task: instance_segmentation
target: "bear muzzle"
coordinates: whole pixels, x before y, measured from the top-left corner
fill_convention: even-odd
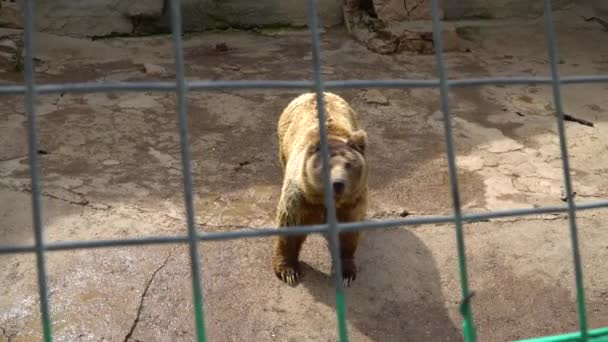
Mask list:
[[[336,179],[338,180],[333,180],[332,184],[333,188],[333,191],[336,196],[342,195],[343,194],[346,187],[346,183],[345,181],[341,179]]]

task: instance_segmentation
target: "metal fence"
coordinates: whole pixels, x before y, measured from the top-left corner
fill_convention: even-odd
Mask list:
[[[471,306],[472,292],[469,288],[463,231],[463,223],[498,218],[549,213],[568,212],[577,299],[579,331],[561,335],[533,338],[526,341],[608,341],[608,327],[594,330],[588,329],[586,314],[582,271],[577,233],[576,211],[608,207],[608,200],[574,204],[566,139],[561,93],[561,84],[608,83],[608,76],[591,75],[559,78],[558,61],[553,24],[551,0],[544,0],[545,26],[551,77],[522,77],[461,79],[451,80],[446,77],[438,0],[432,0],[432,21],[437,71],[437,79],[415,80],[407,79],[323,81],[321,75],[321,54],[316,0],[307,0],[309,23],[312,41],[312,56],[313,80],[285,81],[185,81],[181,31],[182,24],[180,0],[170,0],[171,23],[176,69],[176,82],[162,82],[35,84],[32,43],[34,0],[24,0],[25,25],[24,36],[25,64],[25,85],[0,85],[0,94],[25,94],[27,116],[33,221],[35,244],[26,246],[0,245],[0,254],[21,253],[36,253],[37,261],[41,316],[45,341],[52,341],[52,330],[45,263],[45,252],[50,251],[153,244],[189,243],[190,251],[196,334],[199,341],[206,341],[203,307],[203,293],[200,282],[198,242],[205,241],[311,233],[329,233],[333,264],[337,275],[341,274],[338,233],[344,231],[367,230],[424,224],[453,223],[455,227],[461,284],[462,300],[460,308],[463,320],[462,328],[465,342],[477,341]],[[127,239],[82,241],[44,242],[40,203],[40,181],[37,156],[38,146],[35,99],[37,93],[79,93],[105,91],[175,91],[177,95],[185,203],[188,235],[164,236]],[[198,233],[194,218],[192,181],[190,169],[191,159],[188,142],[188,129],[185,97],[188,91],[230,89],[288,89],[314,89],[317,95],[325,194],[328,222],[324,224],[295,227],[288,229],[248,229],[228,232]],[[338,223],[329,176],[328,161],[329,161],[323,95],[324,89],[364,88],[394,88],[439,87],[454,213],[449,216],[439,216],[381,221],[369,221],[349,223]],[[457,170],[448,96],[448,88],[499,84],[504,85],[531,84],[552,84],[559,137],[567,205],[526,209],[496,211],[479,214],[462,213],[457,176]],[[340,341],[348,341],[346,321],[345,299],[341,280],[338,275],[335,280],[337,323]]]

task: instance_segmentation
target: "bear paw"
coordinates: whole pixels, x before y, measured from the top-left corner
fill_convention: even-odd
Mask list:
[[[297,266],[280,265],[274,267],[274,271],[276,276],[284,282],[291,286],[294,286],[301,276],[301,272]]]
[[[357,269],[353,259],[345,259],[347,260],[342,260],[342,280],[343,286],[344,288],[348,288],[356,278],[357,273]]]

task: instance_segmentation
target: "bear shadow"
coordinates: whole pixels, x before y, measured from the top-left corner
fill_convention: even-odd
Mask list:
[[[444,297],[441,290],[439,273],[431,252],[417,236],[408,230],[398,229],[385,229],[363,233],[356,256],[357,266],[359,270],[356,279],[349,288],[345,289],[346,303],[346,318],[349,324],[372,341],[464,341],[462,334],[450,318]],[[335,282],[333,276],[321,272],[302,261],[303,278],[301,282],[316,300],[335,309]],[[349,331],[349,336],[353,337],[353,331]]]

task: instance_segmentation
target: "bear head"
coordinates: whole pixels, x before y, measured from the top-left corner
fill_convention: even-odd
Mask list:
[[[330,175],[330,180],[336,202],[343,202],[356,195],[367,185],[368,167],[365,154],[367,143],[367,134],[362,130],[357,130],[352,133],[346,141],[330,137],[328,140]],[[317,141],[309,146],[305,160],[304,177],[306,183],[307,191],[310,195],[322,197],[324,192],[323,187],[322,156],[320,141]]]

